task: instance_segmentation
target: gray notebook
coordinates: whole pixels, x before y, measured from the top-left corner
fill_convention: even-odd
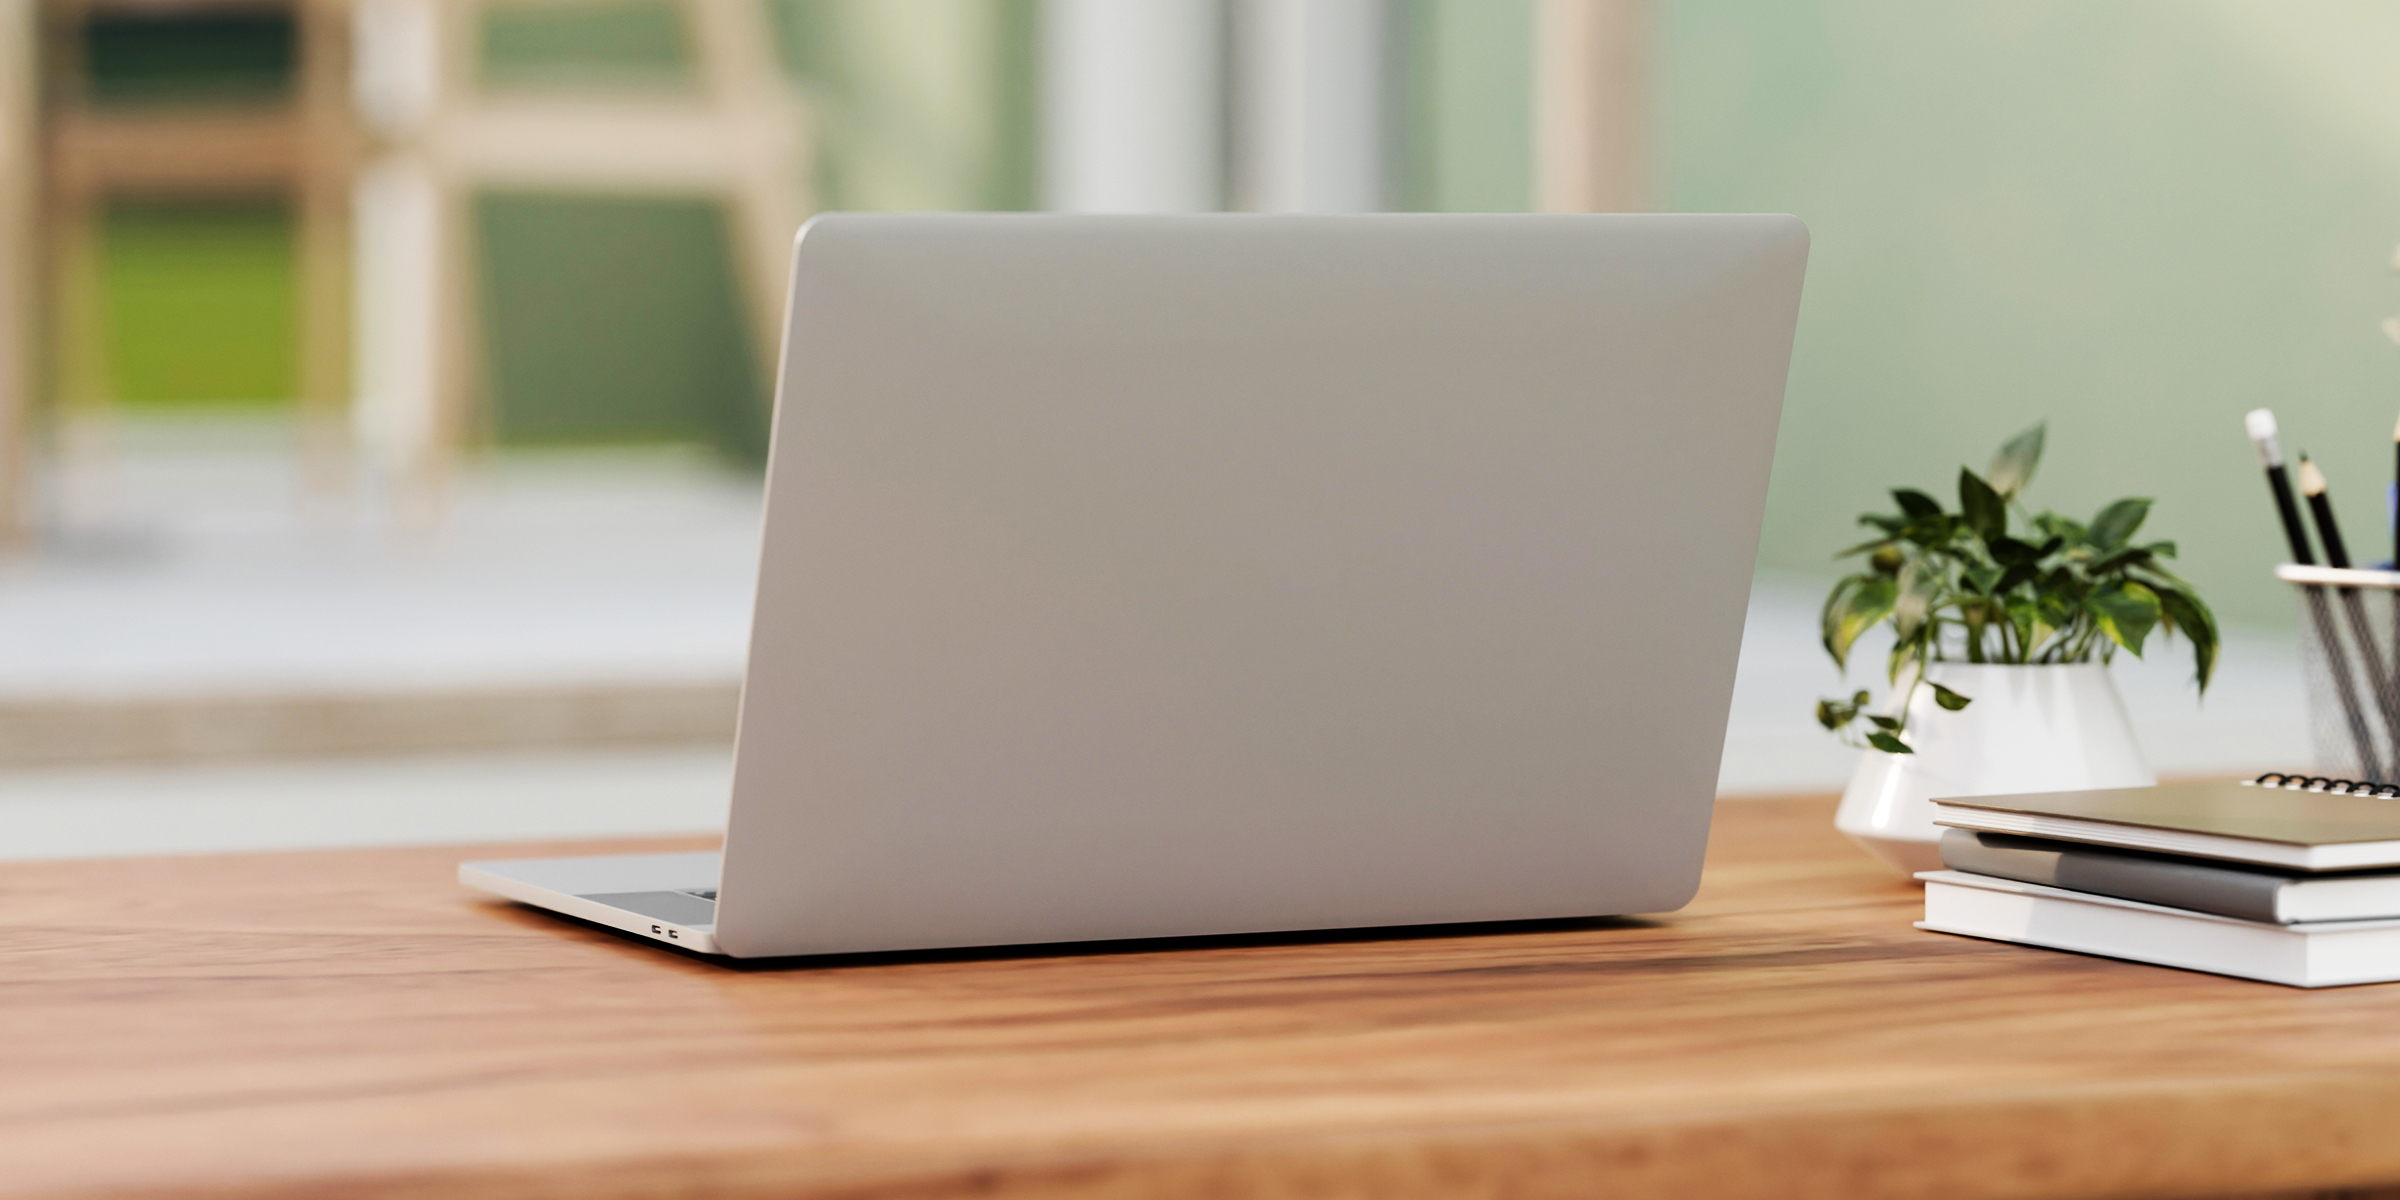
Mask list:
[[[2314,874],[1954,828],[1946,831],[1940,844],[1943,863],[1950,870],[2273,924],[2400,918],[2400,872]]]
[[[2400,799],[2255,786],[2238,782],[2203,782],[2132,788],[1937,799],[1938,823],[1949,826],[2287,868],[2305,872],[2400,867]]]

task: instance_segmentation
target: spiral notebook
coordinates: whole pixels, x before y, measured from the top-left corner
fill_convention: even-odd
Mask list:
[[[2255,780],[2170,784],[2151,787],[1937,799],[1937,823],[1951,827],[2264,865],[2305,872],[2400,867],[2400,787],[2272,772]]]

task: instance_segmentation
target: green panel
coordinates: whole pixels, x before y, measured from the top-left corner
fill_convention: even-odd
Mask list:
[[[110,392],[124,404],[256,404],[286,402],[296,393],[295,280],[292,222],[286,209],[270,205],[155,206],[116,205],[106,212],[103,228],[104,331]]]
[[[483,196],[478,202],[492,433],[505,444],[662,440],[708,441],[744,462],[763,462],[767,408],[732,264],[725,214],[715,203],[699,199],[601,197],[514,193]]]
[[[1407,56],[1401,207],[1416,211],[1525,211],[1531,207],[1533,0],[1411,0],[1405,11]]]
[[[1040,10],[1038,0],[995,0],[999,10],[995,41],[994,145],[984,188],[984,209],[1017,211],[1032,210],[1039,205],[1039,30]]]
[[[587,0],[577,3],[496,3],[485,8],[482,21],[482,77],[489,85],[558,85],[681,86],[691,82],[691,52],[681,12],[668,0]]]
[[[816,194],[818,208],[857,210],[977,210],[1030,208],[1034,198],[1036,105],[1035,50],[1037,7],[1033,0],[773,0],[786,63],[817,102]]]
[[[296,30],[290,14],[273,12],[155,13],[116,11],[89,15],[83,29],[88,94],[107,102],[274,99],[289,92],[296,65]]]
[[[838,14],[835,10],[835,0],[769,0],[769,16],[779,40],[780,56],[787,71],[797,78],[820,86],[834,74],[837,63]]]
[[[1811,223],[1815,243],[1761,559],[1768,566],[1829,571],[1828,553],[1858,538],[1850,520],[1893,483],[1948,490],[1961,461],[1980,465],[2004,436],[2041,417],[2051,420],[2050,452],[2031,502],[2086,514],[2117,494],[2157,497],[2151,531],[2182,542],[2184,568],[2224,614],[2287,622],[2292,601],[2267,575],[2281,542],[2240,417],[2261,404],[2282,415],[2288,449],[2314,451],[2331,476],[2352,546],[2388,557],[2382,490],[2392,473],[2391,427],[2400,405],[2400,353],[2376,329],[2400,304],[2390,262],[2400,223],[2400,77],[2386,61],[2400,38],[2400,7],[2368,3],[2190,5],[2179,0],[2018,0],[2008,4],[1932,5],[1906,0],[1664,0],[1658,7],[1659,176],[1666,208],[1795,212]]]

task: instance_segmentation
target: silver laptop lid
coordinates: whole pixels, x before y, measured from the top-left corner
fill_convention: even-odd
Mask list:
[[[1792,216],[1236,216],[823,215],[798,240],[775,424],[762,564],[716,935],[727,952],[749,956],[1664,911],[1684,904],[1697,884],[1806,256],[1806,228]]]

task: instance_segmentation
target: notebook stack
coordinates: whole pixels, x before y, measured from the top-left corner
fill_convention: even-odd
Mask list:
[[[1944,870],[1919,874],[1927,889],[1923,929],[2087,953],[2305,987],[2400,981],[2400,787],[2271,773],[2251,781],[1940,800]]]

